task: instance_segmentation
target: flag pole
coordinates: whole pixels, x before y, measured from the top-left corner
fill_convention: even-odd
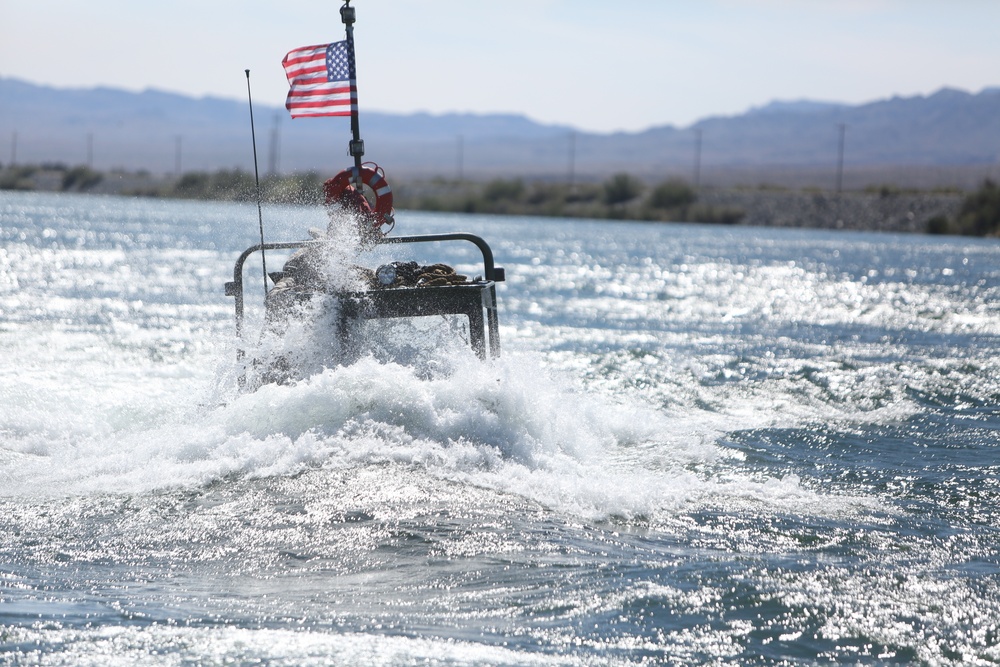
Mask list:
[[[355,88],[351,105],[351,122],[352,138],[349,144],[349,155],[354,157],[355,167],[353,177],[355,188],[360,192],[362,183],[361,178],[362,157],[364,153],[364,141],[360,138],[359,119],[356,85],[356,64],[353,31],[353,25],[356,19],[355,8],[349,6],[350,0],[344,0],[344,4],[340,10],[341,17],[346,29],[346,38],[349,55],[350,78],[354,83]]]
[[[250,84],[250,70],[246,68],[245,72],[247,81],[248,97],[253,148],[253,153],[255,173],[256,195],[258,214],[261,245],[261,252],[264,294],[268,293],[268,276],[266,268],[266,263],[264,247],[264,234],[262,217],[261,198],[261,192],[259,178],[257,154],[253,114],[252,99]]]

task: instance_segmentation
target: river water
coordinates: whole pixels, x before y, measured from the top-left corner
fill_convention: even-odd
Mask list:
[[[232,300],[222,292],[238,254],[258,236],[255,206],[0,192],[0,665],[270,665],[997,664],[1000,660],[1000,361],[1000,247],[994,240],[399,212],[397,235],[465,231],[489,240],[508,280],[498,287],[503,355],[484,364],[462,345],[439,344],[405,360],[384,350],[392,343],[422,341],[424,333],[387,328],[376,353],[324,368],[296,383],[238,392]],[[264,208],[267,240],[294,240],[324,223],[322,211],[292,207]],[[474,273],[475,251],[443,244],[412,251],[381,247],[369,260],[441,261]],[[260,326],[260,266],[247,263],[249,330]]]

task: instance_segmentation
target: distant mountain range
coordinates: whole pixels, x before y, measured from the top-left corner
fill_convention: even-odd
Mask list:
[[[541,124],[516,114],[390,114],[362,109],[360,124],[367,157],[400,174],[449,177],[513,176],[568,178],[602,177],[618,171],[649,175],[690,174],[697,161],[704,169],[733,168],[803,169],[832,167],[837,160],[840,138],[844,134],[844,167],[914,166],[935,167],[996,164],[1000,159],[1000,87],[973,94],[946,88],[928,96],[900,97],[859,105],[807,101],[775,102],[736,116],[705,118],[684,129],[668,125],[643,131],[602,134],[577,131],[570,126]],[[196,98],[153,90],[136,93],[110,88],[60,89],[0,77],[0,162],[90,164],[97,168],[145,169],[155,173],[201,170],[236,167],[251,169],[253,158],[247,102],[208,97]],[[255,103],[258,154],[261,172],[318,170],[328,174],[350,164],[345,148],[350,134],[348,118],[289,119],[284,108]]]

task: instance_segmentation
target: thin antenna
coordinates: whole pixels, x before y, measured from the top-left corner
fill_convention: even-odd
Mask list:
[[[695,128],[695,150],[694,173],[694,187],[696,190],[700,188],[701,168],[702,146],[703,130],[700,128]]]
[[[268,293],[266,263],[264,248],[264,235],[262,217],[261,194],[259,178],[257,152],[256,145],[253,115],[252,98],[250,87],[250,70],[246,68],[245,73],[246,73],[252,137],[255,174],[256,194],[260,234],[263,277],[264,294]]]
[[[838,152],[836,179],[836,192],[838,195],[842,192],[843,182],[844,145],[845,143],[846,124],[840,123],[838,126],[839,133]]]
[[[576,132],[571,129],[569,136],[569,160],[568,181],[570,192],[573,192],[574,188],[575,174],[576,150]]]

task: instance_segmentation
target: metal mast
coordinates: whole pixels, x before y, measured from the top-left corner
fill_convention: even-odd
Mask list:
[[[350,70],[355,90],[351,106],[351,122],[352,138],[349,143],[349,155],[354,158],[355,166],[353,177],[355,187],[360,191],[362,182],[361,177],[362,156],[364,155],[364,143],[360,136],[356,84],[356,63],[353,30],[353,25],[356,19],[355,9],[349,5],[350,0],[346,0],[340,10],[342,21],[345,25],[350,62]]]

